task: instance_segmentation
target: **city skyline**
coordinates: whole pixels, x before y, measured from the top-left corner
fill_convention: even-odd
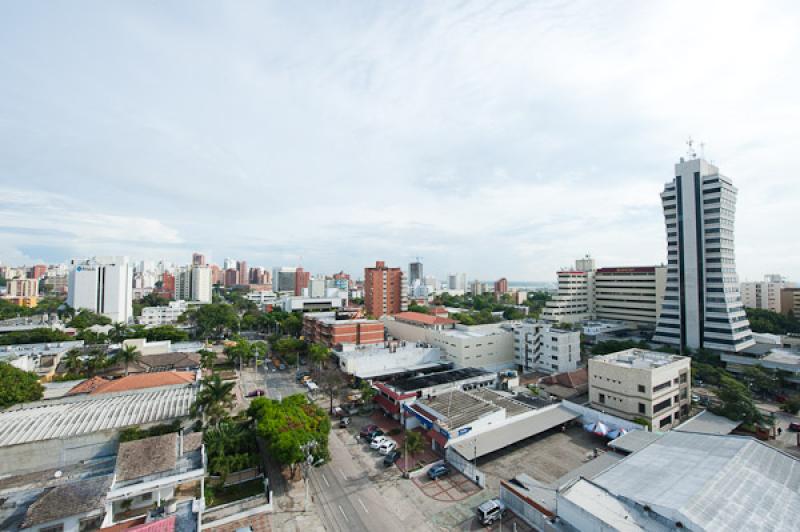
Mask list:
[[[800,87],[795,4],[727,10],[719,4],[689,5],[576,4],[421,6],[364,7],[198,6],[176,2],[166,6],[99,3],[85,14],[54,5],[45,18],[33,4],[6,5],[0,25],[0,58],[6,81],[0,89],[0,258],[5,263],[61,262],[100,254],[186,263],[194,250],[203,252],[215,263],[232,256],[265,266],[297,264],[312,272],[359,271],[378,260],[404,268],[419,255],[427,272],[465,271],[472,279],[553,282],[556,270],[588,252],[602,265],[661,264],[667,260],[659,194],[690,135],[708,143],[700,149],[738,183],[737,264],[741,280],[755,280],[774,272],[800,279],[800,252],[785,243],[785,230],[793,224],[799,163],[794,156],[795,95]],[[675,24],[692,40],[674,40]],[[715,20],[713,36],[706,31],[707,20]]]

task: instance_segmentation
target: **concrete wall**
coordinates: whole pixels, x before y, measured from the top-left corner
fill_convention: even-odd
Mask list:
[[[387,318],[387,319],[382,320],[389,335],[391,335],[393,338],[415,343],[428,341],[427,328],[417,326]]]
[[[476,483],[479,487],[484,488],[486,484],[486,475],[476,467],[473,462],[462,456],[452,447],[448,447],[446,450],[446,460],[451,466],[464,474],[468,478]]]
[[[111,430],[65,439],[56,439],[32,442],[0,448],[0,475],[13,474],[20,474],[33,471],[62,467],[91,459],[115,455],[118,447],[118,436],[117,431]]]
[[[551,525],[548,520],[548,516],[545,515],[529,502],[523,498],[523,496],[501,482],[500,489],[500,498],[506,505],[513,512],[537,530],[544,530]]]
[[[643,426],[637,424],[622,418],[608,414],[565,400],[561,402],[561,405],[580,415],[580,422],[584,424],[594,422],[600,421],[610,427],[617,428],[622,428],[629,431],[636,430],[644,430]]]

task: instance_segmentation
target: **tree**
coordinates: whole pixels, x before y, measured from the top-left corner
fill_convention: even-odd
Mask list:
[[[68,326],[78,329],[84,329],[96,325],[107,325],[111,324],[111,320],[107,317],[90,311],[86,309],[82,309],[68,322]]]
[[[19,403],[40,400],[43,396],[44,388],[39,382],[37,376],[33,373],[24,371],[9,364],[4,362],[0,362],[0,409]]]
[[[404,446],[408,454],[413,457],[416,453],[420,452],[423,448],[423,441],[422,437],[420,433],[409,429],[406,433],[406,437]]]
[[[74,340],[73,337],[61,331],[45,328],[38,328],[26,331],[17,331],[0,334],[0,345],[28,344],[35,343],[47,343]]]
[[[775,374],[770,370],[766,369],[759,365],[745,367],[742,374],[743,378],[753,392],[763,394],[767,394],[776,392],[779,385],[779,381]]]
[[[68,372],[74,374],[79,374],[83,369],[83,363],[81,351],[78,349],[71,349],[64,355],[64,364]]]
[[[791,312],[787,315],[771,311],[766,309],[746,308],[746,312],[750,325],[752,331],[758,333],[784,334],[791,333],[800,333],[800,322]]]
[[[202,349],[199,351],[201,364],[203,368],[210,369],[213,371],[214,364],[218,357],[216,352],[212,350]]]
[[[145,337],[149,341],[164,341],[168,340],[174,343],[177,342],[185,342],[190,338],[186,331],[179,329],[172,325],[162,325],[146,329],[145,330]]]
[[[128,330],[127,325],[121,322],[113,324],[113,328],[109,332],[109,340],[116,343],[122,341],[126,338]]]
[[[192,417],[202,417],[216,427],[224,419],[228,417],[228,411],[233,405],[234,399],[233,390],[235,383],[222,381],[219,374],[215,373],[201,381],[201,388],[197,395],[196,401],[191,408],[191,413]]]
[[[724,416],[732,420],[741,421],[745,424],[749,425],[753,425],[763,420],[763,418],[753,402],[751,394],[745,385],[731,377],[723,375],[720,379],[717,395],[721,402],[721,406],[714,409],[714,413]]]
[[[234,345],[227,346],[223,349],[229,361],[239,364],[241,371],[242,365],[247,364],[254,357],[254,349],[252,344],[245,339],[239,338]]]
[[[141,353],[135,345],[126,345],[117,353],[115,358],[116,362],[124,364],[125,376],[128,376],[129,372],[129,364],[137,362],[141,359]]]
[[[420,305],[415,302],[411,302],[408,306],[408,311],[412,312],[416,312],[425,314],[429,314],[430,312],[429,308],[426,306]]]
[[[93,348],[85,359],[84,364],[85,371],[88,377],[94,376],[98,371],[108,366],[109,364],[106,352],[104,348]]]
[[[273,349],[293,364],[301,350],[303,349],[304,345],[303,341],[295,338],[288,337],[284,337],[277,340],[273,345]]]
[[[296,394],[278,401],[260,397],[253,400],[248,410],[248,415],[255,421],[257,434],[263,439],[268,453],[282,465],[289,467],[291,476],[294,476],[298,465],[306,459],[304,447],[309,448],[314,461],[328,459],[328,437],[331,425],[329,416],[318,406],[309,402],[303,394]]]
[[[232,306],[224,303],[211,303],[194,310],[188,311],[184,313],[185,319],[196,326],[198,336],[202,338],[217,337],[222,337],[228,332],[237,330],[239,325],[239,320],[238,315]]]
[[[797,415],[800,410],[800,395],[793,395],[784,402],[781,407],[782,410],[793,415]]]
[[[309,346],[309,356],[312,362],[317,365],[320,371],[322,370],[322,365],[330,359],[330,349],[321,344],[315,343]]]
[[[366,404],[371,403],[377,392],[368,381],[363,381],[360,388],[362,401]]]
[[[286,333],[293,336],[297,336],[301,333],[303,324],[302,319],[297,313],[290,313],[286,318],[281,321],[281,326]]]
[[[317,378],[317,382],[319,389],[329,397],[330,404],[329,413],[333,413],[333,405],[334,399],[341,391],[345,384],[345,380],[343,375],[338,369],[330,369],[320,373]]]

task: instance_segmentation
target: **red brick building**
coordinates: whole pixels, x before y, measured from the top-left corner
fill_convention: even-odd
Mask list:
[[[35,265],[30,269],[29,274],[29,278],[37,280],[41,279],[47,272],[47,265]]]
[[[237,261],[237,278],[238,284],[249,284],[249,270],[246,261]]]
[[[238,284],[239,272],[235,268],[230,268],[224,271],[224,286],[230,287],[234,286]]]
[[[508,292],[508,280],[504,277],[494,283],[494,291],[496,296],[498,297]]]
[[[303,334],[307,340],[323,344],[330,348],[345,344],[378,344],[384,342],[384,324],[377,320],[355,319],[337,319],[335,313],[308,313],[304,315]]]
[[[395,314],[407,310],[407,293],[404,276],[402,269],[387,267],[383,261],[377,261],[375,267],[365,268],[364,283],[364,301],[367,314],[377,318],[386,315]]]
[[[295,272],[295,295],[299,296],[303,294],[303,289],[307,288],[309,284],[310,276],[310,272],[305,272],[302,267],[298,267]]]
[[[161,290],[165,293],[169,293],[171,298],[174,298],[175,292],[175,276],[167,271],[162,274],[162,285]]]

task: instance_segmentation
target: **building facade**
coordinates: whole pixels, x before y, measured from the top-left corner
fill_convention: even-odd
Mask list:
[[[661,195],[666,225],[668,266],[664,301],[653,341],[694,349],[705,348],[728,352],[738,352],[755,345],[742,301],[735,264],[734,237],[734,225],[737,191],[730,179],[720,174],[719,169],[699,157],[687,161],[682,158],[675,166],[675,178],[666,185]]]
[[[132,299],[132,281],[133,273],[127,257],[95,257],[90,259],[80,260],[71,260],[70,267],[68,295],[67,304],[76,309],[86,309],[105,316],[115,322],[127,323],[133,318]]]
[[[212,300],[212,274],[210,269],[206,266],[190,266],[178,270],[175,275],[175,299],[203,303],[210,303]]]
[[[14,279],[7,281],[7,295],[11,297],[34,297],[38,296],[38,280],[34,279]]]
[[[594,286],[595,260],[588,256],[576,261],[575,268],[562,270],[557,273],[558,281],[558,291],[546,305],[541,315],[545,320],[557,323],[574,323],[591,319],[594,313],[594,300],[593,296]]]
[[[549,323],[539,321],[527,320],[519,323],[507,324],[513,333],[514,357],[515,362],[523,372],[536,371],[551,373],[571,372],[578,368],[581,358],[580,332],[558,329]]]
[[[600,268],[596,270],[594,281],[594,318],[601,320],[616,320],[638,324],[654,326],[660,313],[666,284],[666,266],[643,266],[641,267],[622,267]]]
[[[142,313],[138,319],[139,324],[151,327],[172,324],[176,323],[182,314],[188,310],[188,306],[187,302],[183,300],[177,301],[170,301],[167,306],[146,307],[142,309]]]
[[[378,320],[354,319],[337,319],[336,312],[322,312],[320,313],[306,313],[303,317],[303,335],[308,341],[322,344],[330,348],[347,344],[379,344],[384,342],[384,323]]]
[[[407,296],[407,287],[402,269],[395,267],[387,267],[383,261],[377,261],[375,267],[366,267],[364,273],[364,300],[366,313],[377,318],[382,316],[396,314],[407,310],[408,303]]]
[[[630,420],[638,418],[648,420],[653,430],[667,430],[675,426],[688,417],[691,409],[691,358],[687,357],[639,349],[630,349],[590,358],[588,366],[589,386],[589,398],[592,408]]]
[[[763,281],[751,282],[742,282],[740,286],[743,306],[746,308],[753,308],[769,310],[775,312],[782,312],[781,296],[783,288],[790,288],[792,285],[788,283],[779,275],[766,275]]]

